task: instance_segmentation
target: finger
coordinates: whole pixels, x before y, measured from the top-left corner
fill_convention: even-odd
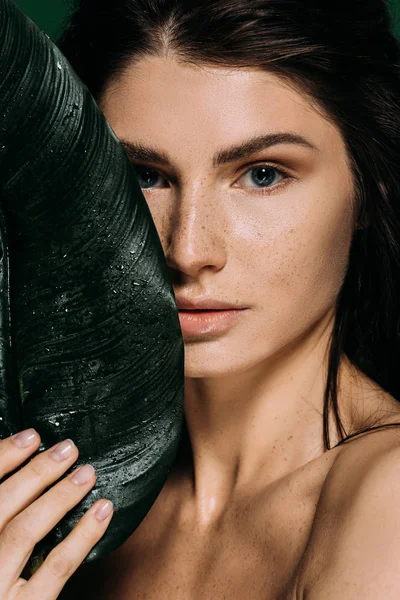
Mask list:
[[[24,588],[24,595],[17,600],[53,600],[58,597],[62,589],[68,580],[80,565],[92,548],[104,534],[113,516],[113,507],[111,502],[103,499],[95,503],[83,516],[68,536],[50,552],[45,561],[30,579]],[[96,511],[104,506],[110,506],[111,513],[103,512],[103,520],[96,519]]]
[[[7,474],[13,471],[23,463],[40,445],[40,435],[33,429],[28,429],[0,441],[0,480]]]
[[[0,599],[3,591],[14,584],[22,572],[36,543],[54,528],[63,516],[77,504],[89,491],[95,483],[96,478],[93,467],[86,465],[77,469],[50,489],[11,520],[4,528],[0,536],[0,563],[1,567],[0,588]]]
[[[50,485],[59,479],[63,474],[78,458],[78,450],[72,440],[64,440],[46,451],[41,453],[33,459],[21,469],[10,477],[0,485],[0,533],[9,521],[23,510],[37,498]]]

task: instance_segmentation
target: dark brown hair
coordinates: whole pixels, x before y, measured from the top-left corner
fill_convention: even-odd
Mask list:
[[[324,445],[329,450],[328,408],[332,404],[340,443],[361,432],[346,433],[340,420],[337,398],[339,365],[343,356],[390,394],[400,400],[400,120],[400,45],[394,33],[388,5],[384,0],[211,0],[82,0],[73,12],[58,42],[60,48],[97,101],[108,82],[125,69],[128,64],[145,56],[171,53],[183,63],[234,68],[261,69],[283,77],[309,96],[342,133],[354,175],[358,218],[352,241],[347,272],[338,295],[334,328],[329,350],[327,379],[324,401]]]

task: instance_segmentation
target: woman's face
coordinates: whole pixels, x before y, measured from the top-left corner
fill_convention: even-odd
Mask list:
[[[221,300],[248,309],[239,313],[240,317],[222,332],[211,331],[196,335],[185,335],[185,376],[205,377],[243,371],[259,365],[297,344],[324,317],[330,316],[345,274],[354,224],[354,185],[342,137],[338,129],[322,116],[304,96],[275,75],[266,72],[184,66],[171,58],[149,57],[131,66],[108,86],[99,103],[109,123],[121,141],[148,148],[163,155],[164,161],[148,154],[144,160],[131,148],[131,159],[162,243],[176,296]],[[268,136],[289,135],[304,138],[303,144],[286,142],[267,145]],[[246,152],[230,152],[258,136],[266,136],[265,144]]]

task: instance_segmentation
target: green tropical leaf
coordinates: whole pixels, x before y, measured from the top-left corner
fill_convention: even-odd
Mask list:
[[[96,103],[57,47],[11,0],[0,0],[0,409],[0,438],[28,427],[35,427],[42,437],[39,452],[70,436],[81,451],[78,460],[66,474],[87,461],[94,466],[98,478],[93,490],[36,546],[30,562],[35,565],[68,533],[95,500],[104,497],[111,499],[116,509],[107,531],[84,562],[106,555],[123,543],[145,517],[163,486],[175,460],[182,429],[183,411],[184,349],[176,304],[162,247],[148,207],[125,152]]]

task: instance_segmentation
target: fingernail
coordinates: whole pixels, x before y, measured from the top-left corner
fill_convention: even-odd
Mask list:
[[[111,513],[113,509],[113,504],[112,502],[107,500],[102,503],[96,508],[95,515],[98,520],[103,520],[107,518]]]
[[[86,483],[92,478],[94,473],[94,469],[91,465],[87,464],[77,469],[69,476],[74,484],[79,485]]]
[[[12,436],[11,435],[11,439],[16,446],[23,448],[30,446],[37,438],[36,431],[32,428],[27,429]]]
[[[50,453],[51,458],[57,461],[61,461],[69,457],[73,453],[74,445],[73,441],[71,439],[67,439],[55,446]]]

